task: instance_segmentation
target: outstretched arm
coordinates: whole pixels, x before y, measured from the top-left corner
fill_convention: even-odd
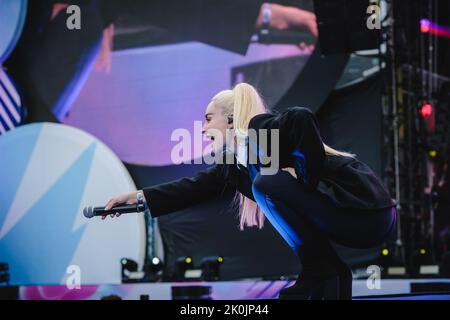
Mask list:
[[[156,185],[151,187],[147,187],[142,189],[146,202],[153,218],[167,214],[205,202],[221,195],[226,187],[226,183],[223,170],[223,165],[216,165],[205,170],[199,172],[192,177],[186,177],[166,183]],[[106,204],[105,209],[110,209],[120,203],[133,204],[137,202],[136,195],[137,191],[117,196],[110,199]]]
[[[207,201],[219,196],[224,190],[226,186],[226,182],[223,175],[223,165],[216,165],[198,173],[194,176],[189,178],[184,178],[151,187],[144,188],[143,191],[153,218],[176,211]]]

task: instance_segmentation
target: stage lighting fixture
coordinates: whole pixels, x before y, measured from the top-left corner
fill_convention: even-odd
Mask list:
[[[433,113],[433,108],[431,104],[427,103],[426,103],[422,105],[420,109],[420,114],[424,117],[428,117],[432,115]]]
[[[207,257],[203,258],[201,263],[202,273],[202,279],[206,281],[215,281],[220,280],[220,267],[224,260],[222,256],[215,256],[211,257]]]
[[[129,282],[130,279],[134,279],[138,269],[138,265],[136,261],[129,259],[125,258],[121,258],[121,269],[122,281],[125,282]]]
[[[394,244],[386,244],[386,247],[381,248],[380,254],[378,258],[378,262],[376,264],[381,267],[381,272],[384,277],[395,277],[404,276],[407,274],[407,270],[403,262],[397,259],[396,258],[395,249]]]
[[[426,19],[421,19],[420,22],[420,30],[422,33],[426,33],[430,32],[430,27],[431,23],[430,20]]]
[[[133,260],[125,258],[122,258],[121,262],[123,270],[133,272],[137,271],[138,267],[138,263]]]
[[[187,270],[192,269],[193,263],[193,261],[192,257],[188,256],[183,256],[176,259],[175,264],[174,276],[174,280],[179,281],[187,280],[186,279],[185,275]]]
[[[157,257],[153,257],[148,265],[148,271],[154,273],[156,273],[162,270],[163,266],[162,261]]]
[[[156,273],[162,269],[162,264],[161,260],[157,257],[153,257],[146,263],[144,268],[146,272],[152,273]]]
[[[430,247],[425,246],[421,246],[414,251],[412,258],[413,263],[411,271],[412,275],[429,276],[435,276],[439,274],[439,265],[435,264],[433,258],[431,254]]]
[[[144,266],[145,277],[147,281],[156,281],[162,277],[163,269],[163,264],[161,260],[157,257],[152,257]]]
[[[7,273],[0,273],[0,284],[8,284],[10,279],[9,276],[9,274]]]
[[[420,19],[420,29],[421,33],[429,33],[437,36],[446,38],[450,38],[450,28],[447,26],[438,24],[427,19],[423,18],[424,19]]]
[[[394,261],[393,257],[391,253],[391,248],[387,247],[385,247],[381,249],[380,254],[378,258],[378,263],[377,263],[382,269],[382,273],[385,275],[387,275],[389,267],[393,266],[395,264]]]
[[[0,263],[0,284],[1,286],[3,284],[8,285],[10,280],[9,271],[9,265],[6,263]]]
[[[8,263],[0,263],[0,272],[4,272],[9,271],[9,267]]]

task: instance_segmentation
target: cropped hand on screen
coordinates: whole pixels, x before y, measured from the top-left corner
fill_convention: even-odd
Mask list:
[[[316,38],[318,35],[318,31],[316,17],[314,13],[295,7],[279,5],[280,4],[271,3],[272,19],[271,17],[270,27],[279,30],[283,30],[293,28],[307,28]],[[262,23],[263,11],[261,6],[261,10],[257,22],[257,27],[260,27]]]
[[[294,27],[303,28],[307,28],[316,38],[318,35],[318,31],[316,17],[314,13],[294,7],[285,7],[286,12],[285,13],[285,19],[287,20],[289,28],[296,28]]]
[[[111,208],[120,204],[136,204],[137,202],[137,191],[133,192],[132,192],[116,196],[112,198],[107,202],[105,206],[105,210],[110,210]],[[117,214],[110,214],[111,218],[116,217],[118,217],[122,214],[118,213],[115,213]],[[108,215],[104,215],[103,214],[102,219],[103,221],[107,216]]]
[[[315,45],[313,44],[306,44],[305,42],[301,42],[298,46],[300,50],[303,54],[312,54],[315,48]]]

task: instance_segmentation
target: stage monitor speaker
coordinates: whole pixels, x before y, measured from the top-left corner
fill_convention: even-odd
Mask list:
[[[317,19],[319,34],[319,46],[322,54],[350,53],[355,51],[378,48],[381,40],[381,29],[378,28],[378,22],[380,18],[379,2],[372,0],[335,0],[331,1],[319,0],[314,0],[314,7]]]

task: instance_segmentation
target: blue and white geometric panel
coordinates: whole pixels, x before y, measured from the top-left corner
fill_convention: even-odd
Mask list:
[[[79,266],[81,273],[81,285],[121,283],[120,262],[121,257],[128,257],[142,264],[145,250],[145,228],[142,214],[132,214],[124,215],[117,219],[109,219],[102,221],[98,218],[87,220],[82,214],[82,209],[86,206],[103,206],[111,196],[135,190],[135,185],[122,163],[108,147],[94,137],[78,129],[60,124],[41,123],[23,126],[0,136],[0,262],[8,262],[10,269],[11,285],[48,285],[65,283],[67,267],[71,265]]]
[[[14,48],[21,34],[24,24],[27,12],[28,0],[0,0],[0,64],[3,63]]]

